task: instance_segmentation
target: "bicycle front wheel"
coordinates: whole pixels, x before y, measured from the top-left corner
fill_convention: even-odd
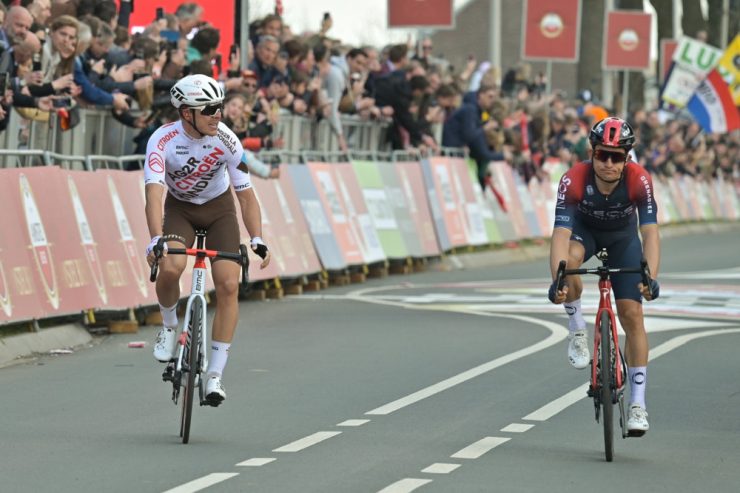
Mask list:
[[[200,340],[203,308],[201,305],[202,301],[200,298],[195,298],[191,304],[191,308],[188,338],[189,343],[187,353],[187,369],[185,393],[182,403],[181,426],[182,443],[187,444],[189,441],[194,396],[196,392],[195,384],[197,375],[200,371],[199,364],[199,358],[201,342]]]
[[[608,312],[602,311],[599,324],[600,338],[600,381],[601,386],[600,391],[602,410],[602,417],[604,436],[604,441],[606,461],[611,462],[613,458],[613,420],[612,383],[614,379],[612,361],[612,345],[611,320]]]

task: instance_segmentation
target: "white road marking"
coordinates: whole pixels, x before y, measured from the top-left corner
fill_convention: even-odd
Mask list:
[[[466,447],[451,455],[450,458],[469,459],[477,459],[492,449],[512,439],[509,438],[496,437],[486,437]]]
[[[351,427],[355,427],[360,426],[369,422],[371,421],[368,419],[350,419],[348,420],[347,420],[337,424],[336,426]]]
[[[166,491],[163,493],[193,493],[202,490],[240,474],[238,473],[212,473]]]
[[[273,450],[273,452],[297,452],[321,442],[342,433],[339,431],[321,431],[323,432],[318,432]]]
[[[547,348],[563,340],[567,335],[567,331],[562,325],[529,317],[516,315],[489,314],[467,310],[457,310],[466,313],[488,316],[499,316],[535,324],[546,327],[551,333],[547,338],[535,344],[500,357],[437,383],[365,413],[369,415],[386,415],[422,400],[481,375],[493,370],[508,363],[515,361]]]
[[[258,467],[272,462],[276,460],[276,458],[253,458],[246,460],[235,465],[237,466],[254,467]]]
[[[405,478],[382,489],[377,493],[407,493],[412,491],[433,481],[429,479]]]
[[[461,464],[441,463],[435,463],[420,471],[424,473],[437,474],[448,474],[458,468]]]
[[[501,432],[520,433],[526,432],[534,426],[533,424],[513,423],[508,425],[500,430]]]
[[[527,415],[522,419],[536,421],[545,421],[557,414],[576,402],[586,397],[586,393],[590,384],[587,382]],[[693,340],[701,338],[734,333],[740,333],[740,328],[731,328],[729,329],[719,329],[687,334],[675,337],[656,347],[650,350],[649,362]]]

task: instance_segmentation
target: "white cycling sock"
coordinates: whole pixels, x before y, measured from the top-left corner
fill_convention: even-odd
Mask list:
[[[647,375],[647,370],[645,366],[641,367],[629,367],[628,370],[631,392],[630,397],[630,406],[633,404],[638,404],[646,410],[645,394]]]
[[[211,355],[207,372],[209,376],[222,376],[225,367],[228,359],[228,353],[231,345],[232,344],[218,341],[212,341],[211,348]]]
[[[569,331],[572,333],[578,331],[582,331],[586,329],[586,322],[582,315],[581,300],[578,299],[571,302],[565,302],[563,305],[565,310],[569,317]]]
[[[177,303],[171,307],[165,307],[159,303],[160,311],[162,317],[164,326],[170,328],[178,328],[177,304]]]

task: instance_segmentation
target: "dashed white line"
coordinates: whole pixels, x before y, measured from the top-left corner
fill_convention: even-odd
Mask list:
[[[510,440],[510,438],[496,437],[486,437],[470,445],[451,455],[451,458],[470,459],[477,459],[492,449]]]
[[[518,433],[522,433],[527,431],[533,427],[533,424],[513,423],[499,430],[503,432]]]
[[[524,416],[524,420],[545,421],[552,417],[576,402],[585,397],[590,383],[587,382],[536,410],[528,415]]]
[[[240,473],[212,473],[166,491],[163,493],[193,493],[204,489],[238,475]]]
[[[254,467],[258,467],[272,462],[276,460],[276,458],[252,458],[236,464],[236,466]]]
[[[298,452],[334,436],[341,434],[343,432],[337,431],[321,431],[323,432],[318,432],[273,450],[273,452]]]
[[[435,463],[420,471],[424,473],[437,474],[448,474],[458,468],[461,464],[443,463]]]
[[[433,481],[430,479],[405,478],[382,489],[377,493],[407,493]]]
[[[371,421],[368,419],[350,419],[348,420],[347,420],[337,424],[336,426],[349,427],[355,427],[360,426],[369,422]]]

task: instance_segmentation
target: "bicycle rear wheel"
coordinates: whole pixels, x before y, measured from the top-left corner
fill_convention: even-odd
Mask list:
[[[189,330],[188,336],[189,344],[186,361],[188,366],[186,376],[185,394],[182,402],[181,429],[182,443],[187,444],[189,439],[193,406],[193,401],[196,390],[195,386],[196,376],[200,370],[199,368],[200,340],[202,316],[203,311],[200,298],[196,297],[191,304],[191,308]]]
[[[602,410],[602,419],[604,435],[604,441],[606,461],[611,462],[613,458],[613,420],[612,383],[614,379],[612,360],[612,345],[611,322],[609,312],[603,311],[600,318],[599,327],[600,335],[601,339],[600,344],[600,381],[601,386],[600,391]]]

